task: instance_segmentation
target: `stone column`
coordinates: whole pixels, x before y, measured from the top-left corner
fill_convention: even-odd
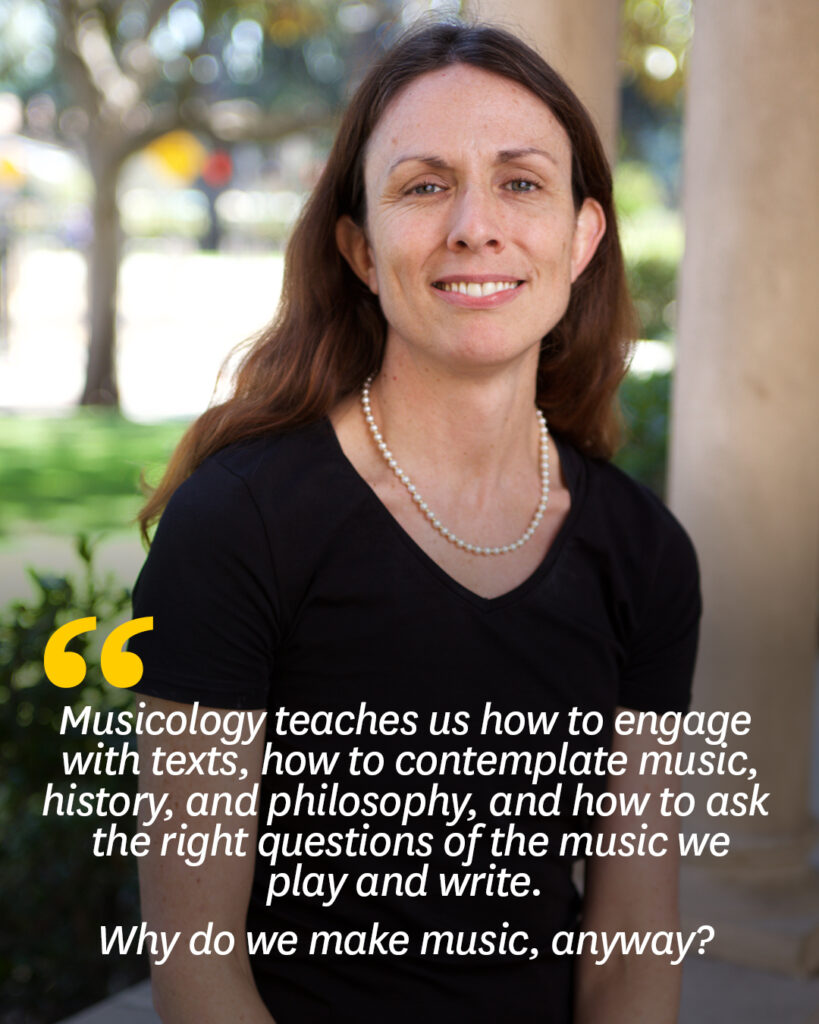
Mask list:
[[[619,77],[617,63],[620,26],[620,0],[517,0],[514,4],[507,0],[469,0],[466,6],[470,15],[496,24],[513,32],[538,51],[569,83],[590,111],[600,132],[609,160],[613,162],[617,150],[616,143],[619,114]]]
[[[702,709],[747,709],[753,714],[753,733],[743,743],[769,796],[768,815],[722,820],[733,836],[731,856],[717,868],[689,872],[687,909],[698,921],[716,926],[713,951],[749,964],[800,971],[819,970],[819,887],[808,867],[809,850],[816,837],[809,810],[811,731],[819,610],[819,372],[816,197],[818,105],[815,42],[819,33],[819,4],[811,0],[698,0],[687,98],[684,178],[686,246],[680,289],[677,365],[673,400],[670,503],[692,535],[700,556],[705,610],[694,706]],[[748,781],[719,778],[701,792],[750,790]]]

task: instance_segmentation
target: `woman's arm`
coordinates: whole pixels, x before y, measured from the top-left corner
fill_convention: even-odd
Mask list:
[[[220,746],[217,736],[140,737],[140,791],[167,794],[174,818],[167,822],[158,819],[151,828],[142,823],[139,828],[152,834],[148,856],[139,859],[142,917],[151,931],[182,932],[166,963],[151,966],[154,1004],[164,1024],[223,1024],[228,1021],[244,1024],[272,1024],[273,1018],[261,1000],[252,977],[246,946],[245,921],[254,870],[257,818],[223,814],[189,817],[184,809],[188,795],[194,792],[241,794],[260,780],[265,731],[262,727],[251,745]],[[244,841],[245,856],[227,856],[222,842],[218,853],[207,855],[199,867],[187,866],[172,842],[165,856],[161,856],[163,835],[172,832],[213,832],[218,822],[230,833],[243,828],[250,834]],[[205,753],[214,747],[237,752],[235,775],[153,773],[153,751],[181,751],[187,754]],[[227,955],[191,955],[188,944],[191,935],[213,921],[213,935],[220,931],[231,931],[236,938],[234,951]],[[180,710],[189,714],[190,706],[146,696],[147,712]]]
[[[627,753],[629,767],[623,776],[610,776],[608,789],[614,794],[652,793],[643,816],[616,814],[598,820],[598,830],[602,835],[627,832],[663,832],[668,836],[666,856],[620,856],[592,858],[587,862],[582,930],[600,932],[679,931],[678,885],[679,859],[677,817],[660,815],[660,792],[666,787],[675,792],[673,776],[639,776],[640,758],[644,751],[657,749],[656,738],[642,736],[616,737],[612,748]],[[656,956],[650,952],[641,954],[614,954],[604,965],[595,965],[595,956],[584,952],[578,959],[574,1024],[676,1024],[678,1012],[682,965],[672,966],[668,957]],[[661,747],[676,754],[676,746]]]

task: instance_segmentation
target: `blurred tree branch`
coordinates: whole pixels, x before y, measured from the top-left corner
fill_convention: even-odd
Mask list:
[[[366,59],[375,44],[375,31],[398,4],[397,0],[373,0],[357,5],[358,24],[342,24],[339,3],[328,0],[264,0],[254,5],[219,0],[11,0],[35,5],[48,16],[56,65],[51,79],[43,85],[57,106],[55,137],[81,154],[93,178],[93,236],[89,258],[89,333],[87,374],[81,404],[118,405],[118,391],[115,370],[117,290],[123,240],[116,194],[124,161],[168,133],[183,130],[211,141],[214,146],[230,146],[242,142],[273,143],[294,132],[315,130],[330,124],[343,98],[346,73]],[[0,42],[0,67],[15,63],[5,60]]]

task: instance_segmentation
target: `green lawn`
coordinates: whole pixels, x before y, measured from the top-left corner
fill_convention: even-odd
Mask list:
[[[134,423],[108,411],[78,410],[66,417],[36,418],[21,415],[0,417],[0,537],[5,538],[17,533],[41,530],[52,534],[73,535],[80,531],[118,531],[129,527],[143,502],[139,486],[141,470],[149,481],[156,483],[164,466],[187,424],[181,420],[148,425]]]

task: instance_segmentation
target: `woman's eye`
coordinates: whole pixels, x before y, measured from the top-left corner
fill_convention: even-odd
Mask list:
[[[432,182],[424,182],[412,187],[409,191],[410,194],[417,195],[427,195],[435,193],[442,190],[443,186]]]
[[[509,182],[508,182],[506,187],[510,190],[516,192],[532,192],[538,190],[539,186],[534,182],[527,179],[515,179]]]

